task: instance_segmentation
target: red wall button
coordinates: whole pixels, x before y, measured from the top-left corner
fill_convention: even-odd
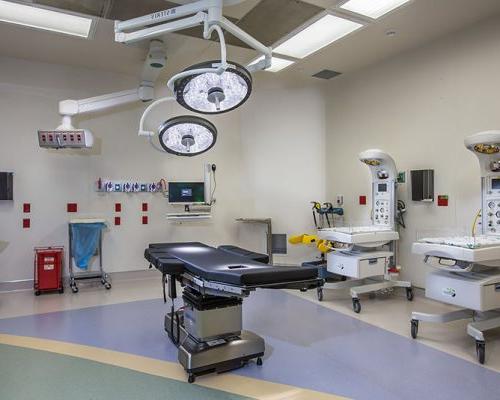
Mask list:
[[[70,213],[76,213],[78,209],[77,203],[68,203],[67,206],[67,212]]]
[[[363,196],[359,196],[359,204],[361,205],[365,205],[367,204],[367,200],[366,196],[362,195]]]
[[[29,229],[30,227],[30,220],[29,218],[25,218],[24,220],[23,218],[22,224],[24,229]]]
[[[23,213],[30,213],[31,211],[31,207],[30,203],[24,203],[23,206]]]
[[[121,203],[115,203],[115,212],[120,212],[122,211],[122,207]]]
[[[115,226],[120,226],[121,224],[121,217],[117,217],[119,216],[115,217],[114,222]]]
[[[143,225],[147,225],[148,223],[148,216],[142,216],[142,223]]]
[[[142,210],[143,212],[147,212],[148,210],[148,203],[142,203]]]
[[[449,198],[447,195],[438,195],[438,206],[448,206]]]

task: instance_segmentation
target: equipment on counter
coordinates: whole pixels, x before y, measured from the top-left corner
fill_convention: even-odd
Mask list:
[[[397,172],[394,160],[385,152],[375,149],[361,152],[358,159],[369,167],[372,177],[372,224],[367,226],[352,226],[321,229],[317,232],[321,238],[333,243],[332,250],[327,255],[327,268],[329,272],[351,278],[343,282],[327,284],[324,288],[339,289],[350,288],[354,311],[358,314],[361,310],[359,295],[363,294],[391,290],[395,287],[402,287],[406,289],[406,296],[410,302],[413,298],[413,290],[410,282],[393,280],[391,275],[398,272],[396,243],[399,237],[396,225],[398,213],[398,209],[396,200]],[[401,203],[399,214],[400,220],[405,209]]]
[[[332,203],[326,202],[321,205],[321,202],[314,201],[310,203],[313,204],[312,211],[314,222],[316,229],[321,229],[325,228],[325,219],[329,228],[334,226],[334,215],[343,216],[345,211],[340,207],[334,207]]]
[[[467,326],[467,333],[475,339],[477,358],[482,365],[485,361],[485,331],[500,327],[500,158],[500,131],[486,131],[467,137],[464,143],[466,147],[478,157],[481,171],[481,211],[477,214],[473,224],[471,236],[459,237],[423,238],[413,244],[412,251],[425,257],[424,262],[435,269],[426,275],[426,297],[445,303],[464,308],[460,310],[441,314],[413,312],[411,322],[411,334],[414,339],[418,336],[419,321],[443,323],[463,319],[474,319]],[[481,217],[481,235],[475,235],[475,226],[479,217]]]
[[[107,273],[103,270],[102,247],[102,232],[106,225],[106,221],[102,219],[74,219],[69,222],[69,262],[70,286],[73,293],[77,293],[79,290],[77,285],[77,281],[82,280],[100,280],[101,284],[108,290],[111,289],[111,283],[109,282]],[[99,266],[97,271],[93,271],[89,268],[91,260],[94,256],[98,256],[99,262]],[[84,272],[75,272],[74,265],[78,268],[86,271]]]
[[[164,285],[168,280],[168,294],[172,302],[171,311],[165,318],[165,329],[173,343],[178,346],[178,360],[187,372],[189,382],[193,383],[198,375],[215,372],[219,373],[242,367],[252,359],[256,359],[257,365],[261,365],[265,350],[265,344],[263,338],[251,332],[242,330],[242,300],[258,288],[277,289],[281,288],[304,290],[316,288],[322,284],[315,268],[291,267],[277,267],[254,260],[267,261],[266,255],[255,253],[233,246],[222,246],[218,249],[199,243],[174,243],[152,244],[145,251],[145,259],[162,272]],[[183,286],[183,296],[184,307],[176,311],[174,301],[177,296],[176,280]],[[164,290],[164,298],[166,302],[166,295]]]
[[[35,251],[34,264],[34,292],[37,297],[42,293],[56,291],[60,293],[64,293],[63,282],[63,271],[64,247],[37,247],[33,250]]]

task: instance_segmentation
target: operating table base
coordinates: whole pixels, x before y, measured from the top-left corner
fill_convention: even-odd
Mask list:
[[[196,376],[212,373],[221,373],[236,369],[245,366],[250,360],[256,359],[257,365],[262,365],[262,359],[265,349],[265,343],[263,338],[249,331],[242,331],[239,334],[202,342],[198,341],[187,333],[182,323],[183,319],[182,312],[178,312],[179,316],[180,326],[177,325],[177,318],[174,318],[173,330],[171,323],[171,313],[167,314],[165,318],[165,329],[173,341],[178,343],[178,360],[189,375],[188,380],[191,383],[195,382]],[[170,334],[172,329],[174,337]]]
[[[417,338],[419,326],[419,321],[434,323],[445,323],[454,321],[474,318],[475,320],[467,324],[467,333],[475,339],[476,343],[476,350],[478,361],[483,365],[485,361],[485,340],[484,333],[489,330],[495,329],[500,327],[500,312],[496,310],[484,312],[478,312],[468,309],[461,309],[456,311],[440,314],[433,314],[418,312],[412,312],[411,327],[411,335],[413,339]]]

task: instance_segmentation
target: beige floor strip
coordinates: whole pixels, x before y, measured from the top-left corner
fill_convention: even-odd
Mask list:
[[[186,374],[182,367],[178,364],[125,353],[88,346],[37,338],[0,334],[0,343],[15,346],[44,351],[85,359],[132,370],[143,373],[186,382]],[[268,400],[278,400],[282,399],[293,400],[337,400],[346,398],[333,395],[281,384],[230,374],[208,375],[197,380],[196,384],[209,388],[220,390],[257,399]]]

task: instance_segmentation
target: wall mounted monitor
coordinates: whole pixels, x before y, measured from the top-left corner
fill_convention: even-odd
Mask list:
[[[168,199],[169,203],[174,204],[201,204],[205,203],[205,188],[204,182],[168,182]]]

